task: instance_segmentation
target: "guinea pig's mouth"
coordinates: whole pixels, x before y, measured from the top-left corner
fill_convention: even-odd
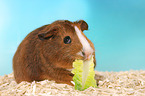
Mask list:
[[[81,51],[76,54],[84,58],[82,59],[85,60],[85,61],[88,60],[90,60],[93,55],[92,52],[87,52]]]
[[[88,55],[84,57],[84,60],[90,60],[92,56],[92,54],[90,55]]]

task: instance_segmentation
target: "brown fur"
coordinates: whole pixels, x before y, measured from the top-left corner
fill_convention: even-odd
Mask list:
[[[72,81],[73,74],[69,71],[66,69],[70,69],[72,68],[72,64],[75,59],[83,59],[85,58],[76,54],[77,53],[82,49],[82,46],[75,32],[74,25],[76,26],[83,31],[88,29],[88,25],[85,21],[81,20],[77,22],[71,22],[66,20],[64,21],[56,21],[49,25],[46,25],[39,28],[33,31],[26,36],[19,46],[13,58],[13,67],[15,80],[19,83],[22,81],[26,81],[31,82],[35,80],[38,81],[47,79],[50,80],[55,80],[56,82],[70,84],[68,85],[72,85],[70,81]],[[72,41],[70,44],[64,44],[63,40],[65,36],[70,36]],[[94,46],[92,42],[85,36],[89,42],[94,50]],[[92,54],[95,55],[95,53],[95,52]],[[95,58],[95,56],[94,56],[94,60]],[[96,62],[96,60],[93,61]]]

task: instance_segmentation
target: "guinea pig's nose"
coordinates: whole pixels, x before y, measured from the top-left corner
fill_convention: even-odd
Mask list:
[[[90,60],[90,59],[92,55],[92,53],[90,52],[82,52],[83,56],[84,56],[84,60]]]

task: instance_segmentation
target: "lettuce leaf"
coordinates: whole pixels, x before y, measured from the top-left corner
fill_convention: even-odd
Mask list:
[[[75,89],[78,90],[82,91],[90,87],[90,86],[95,87],[97,87],[96,82],[96,80],[94,78],[95,74],[94,67],[93,57],[91,57],[91,59],[87,61],[79,60],[75,60],[73,63],[73,68],[74,68],[71,72],[74,74],[73,79],[73,80],[75,84]]]

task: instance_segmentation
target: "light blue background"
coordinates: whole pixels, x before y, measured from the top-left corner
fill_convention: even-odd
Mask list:
[[[96,69],[100,71],[119,71],[132,70],[130,69],[137,70],[141,70],[141,69],[145,70],[145,0],[0,0],[0,75],[8,74],[12,72],[12,58],[17,48],[20,43],[28,33],[37,28],[43,25],[48,24],[56,20],[63,19],[67,19],[73,21],[80,20],[78,19],[83,19],[88,23],[89,27],[89,31],[85,31],[85,33],[89,39],[91,39],[95,46],[96,50],[97,67]]]

